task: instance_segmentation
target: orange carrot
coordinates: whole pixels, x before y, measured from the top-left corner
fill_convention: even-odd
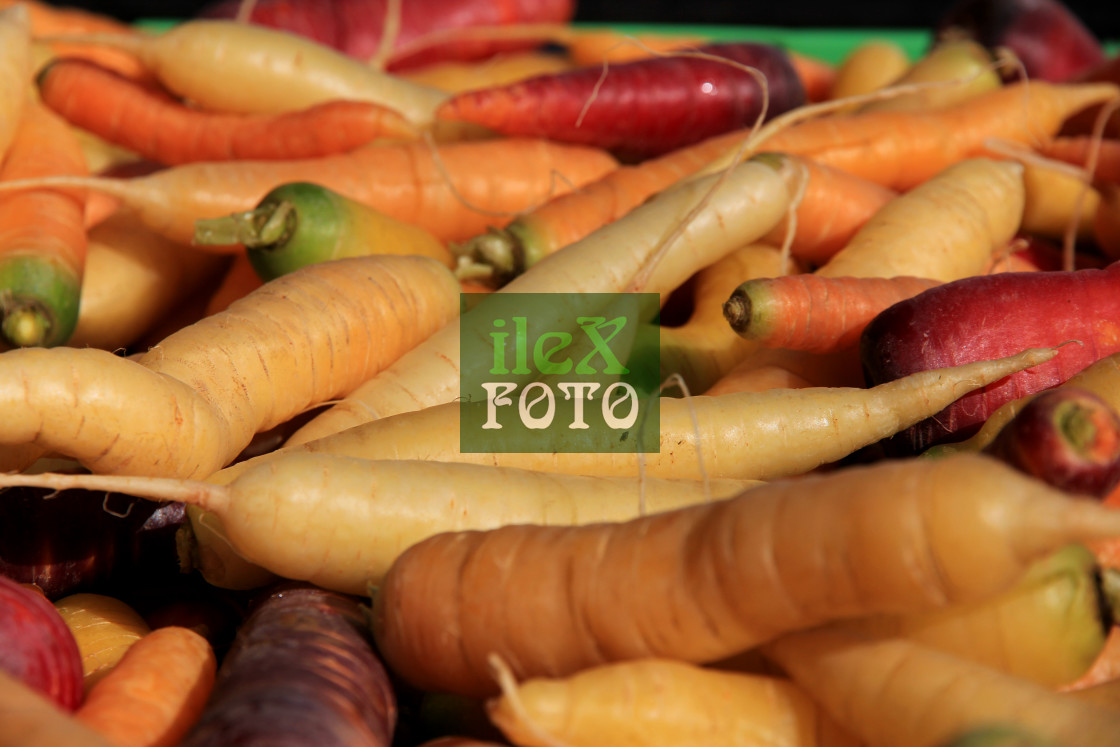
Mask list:
[[[226,309],[233,302],[261,286],[264,282],[254,268],[247,254],[238,254],[233,258],[222,279],[208,299],[203,316],[208,316]]]
[[[404,679],[421,688],[475,695],[496,692],[488,658],[497,653],[518,676],[563,675],[604,662],[660,656],[695,662],[717,661],[787,633],[833,620],[887,612],[915,612],[986,597],[1010,586],[1034,561],[1070,542],[1120,532],[1120,514],[1097,504],[1072,498],[987,457],[960,455],[947,460],[892,460],[753,487],[737,498],[674,510],[623,522],[567,527],[510,525],[487,531],[441,533],[413,545],[398,557],[374,596],[372,626],[384,660]]]
[[[347,152],[378,139],[416,140],[420,133],[400,113],[373,102],[336,100],[277,115],[212,112],[191,107],[157,87],[132,81],[95,63],[78,59],[59,59],[44,66],[37,75],[38,89],[44,103],[72,124],[154,162],[169,165],[195,162],[243,159],[275,160],[309,158]]]
[[[87,246],[84,199],[82,191],[47,189],[33,189],[0,196],[0,334],[0,344],[12,347],[61,345],[67,342],[77,321],[81,283]],[[32,99],[27,105],[0,173],[0,181],[44,178],[79,178],[86,173],[85,160],[77,141],[64,120]]]
[[[754,340],[765,346],[824,353],[855,346],[867,323],[884,308],[940,283],[936,280],[908,276],[878,277],[831,277],[808,274],[749,280],[738,286],[724,305],[724,313],[732,329],[745,339]]]
[[[838,69],[836,65],[809,54],[790,49],[789,57],[802,82],[807,101],[811,103],[827,100],[831,95]]]
[[[799,122],[812,107],[804,107],[772,120],[743,154],[762,149],[799,155],[895,190],[909,190],[959,160],[986,153],[985,141],[994,137],[1028,144],[1055,133],[1068,116],[1090,104],[1107,100],[1120,92],[1114,84],[1058,85],[1035,81],[1028,87],[1022,84],[1003,87],[935,112],[870,112],[859,114],[839,114]],[[546,255],[587,235],[598,227],[619,217],[674,181],[722,167],[739,156],[745,141],[755,133],[745,130],[722,135],[633,166],[623,166],[577,192],[555,198],[497,231],[479,235],[461,248],[461,254],[494,269],[498,280],[508,280]]]
[[[61,745],[81,745],[85,747],[114,747],[111,743],[86,726],[42,693],[0,667],[0,747],[57,747]]]
[[[599,149],[564,145],[537,139],[495,139],[433,146],[427,143],[369,144],[347,154],[286,161],[246,161],[186,164],[127,179],[102,178],[31,180],[0,185],[0,191],[50,185],[96,189],[118,197],[153,230],[177,242],[190,245],[198,218],[213,218],[253,208],[272,189],[286,182],[315,182],[405,222],[421,225],[442,241],[462,240],[484,231],[487,225],[508,222],[519,212],[600,177],[617,167],[615,159]],[[215,247],[214,251],[240,251],[240,247]]]
[[[1095,138],[1090,135],[1071,135],[1051,138],[1038,145],[1037,150],[1043,156],[1086,168],[1095,150],[1097,151],[1093,178],[1100,181],[1120,183],[1120,138]]]
[[[138,33],[136,28],[109,15],[63,4],[56,4],[39,0],[1,0],[0,7],[22,6],[26,8],[30,22],[31,33],[36,38],[67,34],[94,33],[132,34]],[[61,42],[45,43],[50,58],[62,57],[87,59],[96,62],[137,80],[151,79],[151,75],[134,55],[127,52],[97,45]]]
[[[563,44],[567,54],[575,64],[590,66],[629,61],[667,52],[695,47],[710,42],[710,38],[701,35],[677,33],[629,33],[607,28],[573,28],[565,31],[558,41]]]
[[[174,747],[197,720],[213,688],[216,672],[216,656],[208,640],[191,629],[177,626],[156,628],[138,640],[121,659],[114,669],[94,685],[75,714],[76,719],[104,737],[116,747]]]

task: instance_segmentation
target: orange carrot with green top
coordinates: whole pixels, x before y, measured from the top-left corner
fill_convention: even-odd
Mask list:
[[[85,227],[84,197],[81,190],[41,188],[0,195],[0,347],[61,346],[69,340],[77,321],[88,238]],[[0,181],[47,178],[82,178],[86,173],[86,161],[76,138],[62,119],[33,99],[28,101],[0,173]]]
[[[806,274],[748,280],[737,287],[723,306],[726,320],[738,335],[768,347],[776,347],[824,353],[855,346],[865,325],[883,309],[902,299],[908,298],[940,283],[936,280],[906,276],[880,277],[831,277]]]

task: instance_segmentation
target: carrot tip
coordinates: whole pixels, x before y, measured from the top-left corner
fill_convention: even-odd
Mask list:
[[[752,311],[752,304],[748,295],[737,289],[724,304],[723,309],[724,316],[734,331],[741,336],[745,336],[750,326]]]

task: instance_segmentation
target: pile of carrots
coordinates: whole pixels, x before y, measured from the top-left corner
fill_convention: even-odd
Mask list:
[[[1013,59],[965,39],[938,40],[917,60],[879,38],[828,61],[799,50],[666,33],[633,35],[571,24],[572,4],[429,0],[444,9],[418,16],[418,1],[376,3],[378,26],[342,39],[318,12],[356,13],[356,0],[317,4],[288,29],[276,0],[238,3],[152,31],[35,0],[3,0],[0,16],[0,580],[22,583],[27,608],[51,617],[70,679],[65,697],[5,664],[16,645],[0,614],[0,744],[153,747],[247,744],[509,747],[709,745],[943,747],[1005,743],[1096,747],[1120,741],[1119,487],[1078,494],[1013,466],[988,446],[1038,392],[1078,387],[1120,412],[1120,138],[1120,79],[1095,70],[1068,82],[1025,79]],[[658,341],[659,417],[648,452],[473,451],[460,442],[462,347],[477,330],[467,298],[656,293],[661,311],[640,330]],[[871,353],[919,360],[914,368],[879,381]],[[963,422],[933,448],[910,435]],[[466,13],[448,28],[418,28],[454,6]],[[1120,428],[1097,420],[1102,449],[1120,444]],[[902,346],[926,323],[918,352]],[[680,91],[639,89],[676,80]],[[726,87],[735,100],[704,100]]]

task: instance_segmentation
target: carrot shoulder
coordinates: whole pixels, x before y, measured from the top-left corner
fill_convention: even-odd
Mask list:
[[[84,194],[79,190],[34,189],[0,195],[0,304],[2,343],[10,347],[41,346],[49,347],[67,343],[76,325],[88,239],[85,227]],[[83,176],[86,172],[85,159],[77,139],[64,121],[38,102],[29,99],[0,173],[0,181],[54,177]]]

